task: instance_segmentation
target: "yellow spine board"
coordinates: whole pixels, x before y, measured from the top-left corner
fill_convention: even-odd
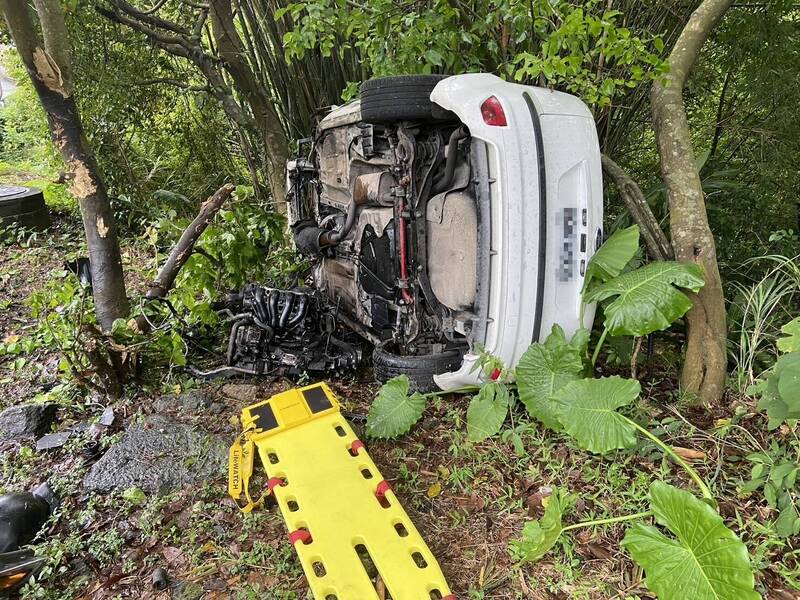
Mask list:
[[[349,425],[341,415],[337,399],[326,384],[322,383],[281,393],[241,411],[246,438],[254,443],[307,578],[316,600],[380,600],[363,560],[372,561],[392,600],[456,599],[451,594],[437,561]],[[229,487],[238,501],[250,473],[241,474],[242,466],[232,464],[242,452],[237,449],[231,452],[230,475],[237,480]]]

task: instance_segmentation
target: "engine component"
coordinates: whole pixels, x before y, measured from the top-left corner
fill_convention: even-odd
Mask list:
[[[335,336],[336,325],[335,310],[315,292],[301,289],[282,290],[249,284],[240,292],[228,296],[221,311],[231,317],[232,322],[227,355],[227,365],[240,371],[255,374],[278,373],[289,375],[299,375],[306,372],[327,373],[339,373],[355,368],[360,361],[360,353],[357,348]]]

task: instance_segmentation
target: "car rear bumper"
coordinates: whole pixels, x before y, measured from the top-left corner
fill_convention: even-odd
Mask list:
[[[474,341],[512,368],[532,342],[544,339],[556,322],[570,335],[581,326],[580,297],[586,263],[602,237],[602,184],[599,147],[593,117],[583,102],[572,96],[544,89],[509,83],[489,74],[469,74],[446,78],[432,91],[431,100],[456,114],[469,129],[474,144],[485,144],[488,196],[477,200],[489,203],[489,236],[488,268],[482,272],[480,285],[488,288],[485,322],[476,324]],[[459,370],[435,376],[436,383],[444,390],[477,383],[485,376],[474,367],[480,356],[470,351]],[[499,99],[506,116],[508,126],[491,126],[484,123],[479,106],[491,95]],[[583,325],[591,325],[594,307],[586,307]]]

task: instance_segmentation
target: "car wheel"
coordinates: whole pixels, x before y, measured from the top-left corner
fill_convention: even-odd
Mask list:
[[[447,75],[408,75],[372,79],[363,83],[360,88],[361,114],[363,121],[370,123],[391,123],[401,121],[451,120],[453,115],[431,102],[430,95],[434,88]]]
[[[379,382],[383,383],[394,377],[405,374],[409,379],[412,391],[428,392],[438,390],[432,376],[442,373],[456,370],[461,366],[463,358],[463,350],[458,348],[446,350],[440,353],[420,355],[399,355],[392,351],[394,348],[390,342],[385,342],[375,347],[373,354],[373,363],[375,379]]]
[[[15,223],[23,227],[41,230],[46,229],[50,224],[49,213],[41,190],[22,186],[0,185],[0,223],[5,224]]]

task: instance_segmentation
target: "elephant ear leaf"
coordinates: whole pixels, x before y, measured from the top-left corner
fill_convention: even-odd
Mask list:
[[[400,375],[386,382],[381,388],[368,413],[366,431],[369,436],[375,438],[393,438],[407,433],[414,424],[422,417],[426,404],[426,399],[422,394],[416,393],[409,395],[410,382],[406,375]]]
[[[594,453],[605,453],[615,449],[629,448],[636,444],[636,427],[615,409],[629,405],[639,396],[640,386],[639,381],[613,376],[599,379],[582,379],[570,383],[557,392],[554,398],[556,415],[567,433],[574,438],[581,447]]]
[[[483,441],[499,432],[507,416],[510,404],[510,395],[507,387],[503,383],[494,382],[483,385],[478,393],[472,398],[467,411],[467,428],[469,441],[478,442]]]
[[[743,542],[725,526],[721,517],[712,507],[688,493],[657,480],[650,488],[650,503],[657,522],[676,536],[668,537],[655,527],[638,523],[629,529],[622,543],[634,560],[644,569],[648,588],[661,600],[760,600],[761,596],[754,590],[754,578],[747,550]]]
[[[519,397],[530,415],[549,428],[560,432],[562,428],[555,411],[555,406],[552,400],[553,395],[568,383],[579,379],[583,367],[581,348],[585,349],[582,337],[577,340],[578,334],[573,338],[575,345],[566,341],[563,331],[556,324],[545,342],[532,344],[522,356],[515,371]]]
[[[586,295],[586,302],[594,302],[614,298],[604,309],[605,319],[604,325],[612,336],[632,335],[641,336],[668,328],[673,322],[684,315],[692,306],[691,300],[677,288],[685,288],[697,293],[704,284],[702,273],[699,266],[693,263],[681,263],[670,261],[659,261],[623,274],[589,291]]]
[[[557,542],[563,530],[562,518],[565,511],[574,503],[575,499],[574,495],[562,493],[559,489],[555,489],[552,494],[542,501],[546,501],[545,513],[541,519],[527,522],[523,528],[521,539],[510,541],[509,548],[512,555],[520,564],[537,560],[546,554]]]
[[[595,280],[605,282],[619,275],[634,256],[639,246],[639,228],[636,224],[627,228],[615,231],[609,238],[593,255],[588,262],[585,276],[584,289],[589,289],[589,285]]]
[[[780,352],[795,352],[800,351],[800,317],[798,317],[781,327],[781,332],[787,335],[784,337],[777,339],[777,346]]]

